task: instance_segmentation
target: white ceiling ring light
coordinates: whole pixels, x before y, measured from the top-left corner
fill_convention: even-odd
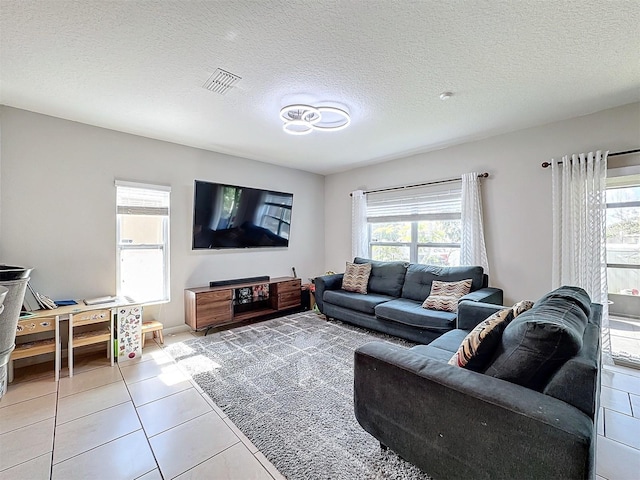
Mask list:
[[[340,108],[328,106],[320,106],[316,107],[302,104],[294,104],[283,107],[280,111],[280,118],[284,121],[283,130],[287,133],[293,135],[305,135],[310,133],[315,130],[320,131],[336,131],[344,129],[352,122],[348,112]]]

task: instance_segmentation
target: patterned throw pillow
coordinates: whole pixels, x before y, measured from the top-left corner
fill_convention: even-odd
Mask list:
[[[512,307],[501,310],[493,314],[476,326],[465,338],[456,352],[449,361],[449,364],[466,368],[475,371],[482,371],[491,359],[500,342],[501,337],[504,330],[509,323],[520,314],[534,306],[532,301],[522,301],[517,303]]]
[[[343,277],[342,288],[344,290],[358,293],[367,294],[367,288],[372,266],[370,263],[358,264],[347,262],[346,265],[346,269]]]
[[[431,291],[429,295],[422,304],[422,308],[429,309],[453,312],[457,312],[458,302],[460,298],[469,293],[472,283],[472,279],[468,279],[457,282],[443,282],[434,280],[431,287]]]

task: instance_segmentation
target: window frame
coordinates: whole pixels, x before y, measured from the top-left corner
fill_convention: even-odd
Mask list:
[[[432,242],[418,242],[418,224],[422,221],[449,220],[458,220],[462,229],[461,212],[451,213],[422,214],[418,215],[410,215],[403,217],[396,217],[392,218],[386,217],[379,217],[374,220],[370,218],[367,219],[368,243],[368,250],[369,258],[376,260],[373,255],[373,250],[374,246],[408,246],[410,255],[408,262],[413,263],[418,263],[419,256],[418,252],[421,247],[426,248],[461,248],[461,243],[451,242],[442,243]],[[401,223],[399,222],[411,223],[411,242],[396,242],[372,241],[372,226],[377,223]]]
[[[170,197],[171,190],[169,186],[115,180],[116,192],[116,292],[117,296],[124,296],[121,289],[122,283],[122,252],[126,251],[139,250],[151,251],[162,250],[163,270],[163,287],[162,298],[137,302],[146,305],[163,304],[171,301],[170,288],[170,206],[171,202]],[[161,243],[130,245],[122,242],[121,234],[122,227],[121,220],[126,213],[118,213],[118,187],[132,188],[146,190],[166,192],[168,201],[167,214],[162,216],[162,234],[163,242]]]

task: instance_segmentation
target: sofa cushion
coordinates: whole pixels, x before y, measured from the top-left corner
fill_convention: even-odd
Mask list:
[[[365,294],[367,295],[341,290],[328,290],[324,292],[323,298],[324,302],[368,314],[373,315],[375,306],[393,299],[393,297],[376,294]]]
[[[543,390],[549,379],[566,361],[575,356],[582,347],[584,333],[588,320],[580,300],[547,295],[535,304],[533,308],[520,315],[505,328],[501,341],[490,364],[484,373],[514,383],[539,391]]]
[[[342,289],[348,291],[355,292],[363,294],[367,294],[367,288],[371,270],[371,264],[355,264],[350,262],[346,262],[346,269],[343,278],[342,285]]]
[[[457,351],[461,343],[468,334],[470,332],[460,329],[455,329],[450,331],[439,337],[429,344],[429,346],[437,347],[442,350],[446,350],[452,354]]]
[[[435,330],[447,331],[452,329],[455,326],[456,314],[449,312],[423,309],[420,303],[410,300],[402,298],[379,304],[375,308],[375,315],[380,318],[408,325]]]
[[[576,304],[582,309],[587,317],[589,317],[591,312],[591,301],[589,295],[582,288],[573,286],[562,286],[546,294],[535,303],[544,303],[549,299],[554,298],[558,298],[566,300]]]
[[[376,261],[359,257],[356,257],[353,263],[360,264],[367,263],[371,264],[371,273],[368,286],[368,292],[377,293],[385,295],[389,295],[395,297],[400,297],[403,286],[408,265],[406,262],[392,262]]]
[[[526,301],[522,301],[515,304],[513,307],[504,309],[494,313],[475,327],[463,340],[457,350],[451,358],[448,363],[454,365],[462,367],[479,372],[486,368],[500,342],[502,334],[508,323],[522,313],[532,308],[534,302]]]
[[[601,305],[592,304],[592,312],[583,339],[583,346],[576,356],[570,359],[555,372],[542,392],[559,399],[576,407],[592,418],[594,417],[599,391],[599,364],[601,344]]]
[[[457,312],[458,301],[465,295],[469,293],[471,286],[471,279],[454,282],[442,282],[433,280],[430,295],[423,301],[422,308],[452,312]]]
[[[422,302],[428,297],[431,291],[432,282],[435,280],[439,281],[452,282],[468,279],[472,279],[471,292],[480,289],[483,285],[483,268],[479,266],[444,267],[431,265],[416,264],[410,264],[407,270],[402,291],[402,297]]]
[[[455,329],[444,334],[427,345],[419,345],[411,348],[410,351],[444,363],[448,361],[456,350],[468,332],[463,330]]]

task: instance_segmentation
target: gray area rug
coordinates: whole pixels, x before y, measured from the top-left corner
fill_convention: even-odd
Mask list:
[[[311,312],[288,316],[225,331],[168,346],[166,350],[195,380],[260,451],[290,480],[335,479],[429,479],[427,475],[389,450],[383,453],[377,441],[360,427],[353,413],[353,353],[356,348],[371,341],[380,340],[411,347],[410,342],[333,321],[327,321],[321,316]]]

